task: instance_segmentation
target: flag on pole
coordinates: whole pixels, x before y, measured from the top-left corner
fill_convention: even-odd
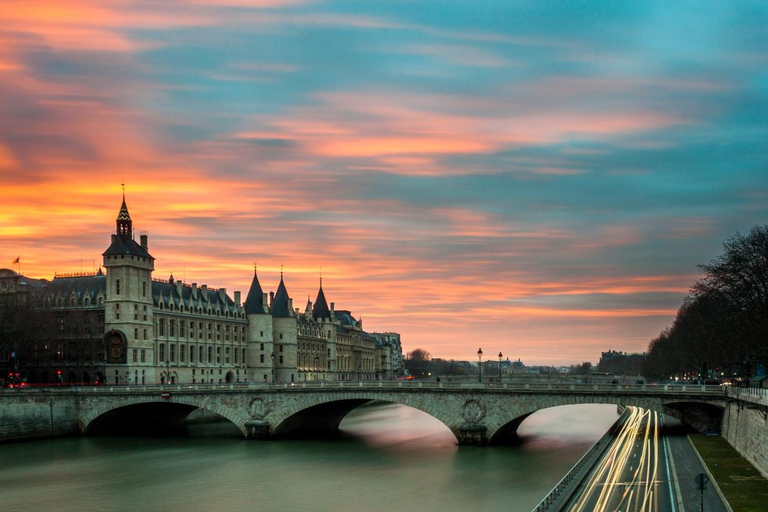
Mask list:
[[[13,263],[15,264],[19,264],[20,262],[20,256],[18,256],[14,261]]]

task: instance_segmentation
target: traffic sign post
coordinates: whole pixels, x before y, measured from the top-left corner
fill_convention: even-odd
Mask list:
[[[698,488],[701,492],[701,512],[705,511],[704,510],[704,491],[709,481],[708,476],[704,473],[700,473],[695,476],[695,482]]]

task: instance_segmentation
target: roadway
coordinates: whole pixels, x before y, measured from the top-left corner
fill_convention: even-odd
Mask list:
[[[670,462],[668,448],[662,434],[662,418],[658,413],[635,407],[628,407],[629,413],[615,440],[585,480],[564,509],[574,512],[629,512],[678,512],[677,501],[670,474]]]

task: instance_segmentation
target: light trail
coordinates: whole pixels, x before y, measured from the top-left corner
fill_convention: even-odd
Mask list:
[[[629,414],[615,440],[588,479],[583,490],[569,510],[573,512],[593,511],[598,512],[614,511],[629,512],[657,512],[661,510],[659,501],[660,497],[656,489],[659,482],[659,471],[660,453],[659,449],[661,421],[658,413],[634,407],[628,407]],[[673,498],[670,494],[670,510],[674,510]],[[663,504],[665,509],[667,504],[665,499]]]

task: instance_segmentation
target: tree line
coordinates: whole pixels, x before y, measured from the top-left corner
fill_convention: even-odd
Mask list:
[[[693,378],[717,378],[722,374],[726,377],[740,376],[749,377],[758,367],[768,364],[768,225],[753,227],[747,235],[736,233],[723,244],[723,253],[708,264],[700,265],[702,276],[693,286],[680,307],[673,323],[650,342],[643,374],[651,378],[667,378],[687,375]]]

